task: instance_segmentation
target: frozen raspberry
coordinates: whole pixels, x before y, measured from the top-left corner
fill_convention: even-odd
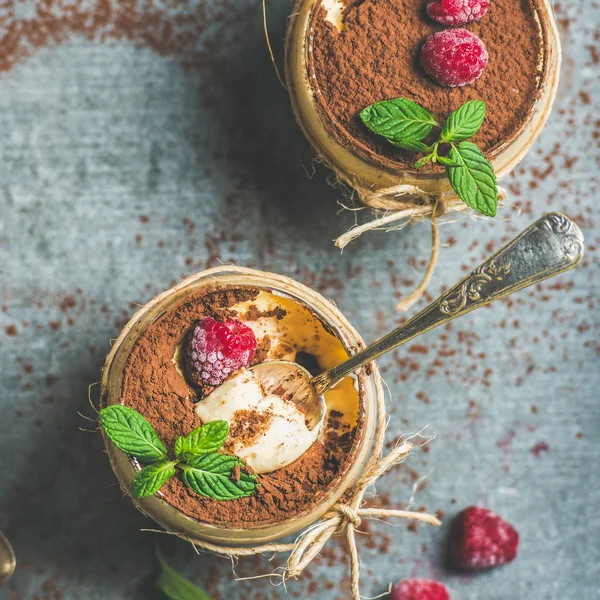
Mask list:
[[[427,5],[426,10],[430,18],[446,26],[462,26],[468,23],[480,20],[484,16],[488,9],[489,5],[489,0],[432,0]]]
[[[229,320],[224,323],[218,321],[208,316],[196,324],[190,336],[186,354],[189,374],[196,384],[209,384],[215,386],[223,382],[231,373],[248,365],[254,356],[257,345],[255,335],[251,329],[237,320]]]
[[[435,581],[422,579],[406,579],[395,584],[392,589],[389,600],[450,600],[449,592],[445,586]]]
[[[482,73],[488,62],[488,54],[482,41],[475,35],[464,29],[451,29],[435,33],[429,36],[421,50],[420,62],[425,72],[442,85],[452,87],[463,86],[476,80]]]
[[[450,543],[450,553],[455,564],[460,567],[472,569],[485,569],[509,563],[516,557],[519,540],[518,532],[511,525],[504,521],[497,515],[489,510],[474,506],[471,506],[462,511],[456,518],[453,524]]]

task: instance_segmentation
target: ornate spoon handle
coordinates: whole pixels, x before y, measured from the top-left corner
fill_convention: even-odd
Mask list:
[[[578,226],[567,217],[559,213],[550,213],[536,221],[510,243],[495,254],[421,312],[386,336],[375,342],[343,363],[316,377],[311,380],[319,395],[356,369],[415,337],[451,320],[521,289],[563,272],[574,267],[581,261],[584,252],[583,235]]]

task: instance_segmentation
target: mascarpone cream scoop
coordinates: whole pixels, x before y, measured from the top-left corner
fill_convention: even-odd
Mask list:
[[[226,420],[230,426],[230,434],[228,444],[230,451],[241,458],[257,473],[267,473],[284,467],[299,458],[316,441],[320,428],[316,427],[311,431],[307,428],[304,415],[294,403],[274,394],[267,393],[251,370],[243,369],[196,404],[195,411],[203,423],[215,420]]]

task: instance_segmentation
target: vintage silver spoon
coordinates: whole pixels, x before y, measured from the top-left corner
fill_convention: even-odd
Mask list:
[[[15,569],[16,565],[16,560],[14,552],[11,545],[1,531],[0,534],[0,586],[11,576]]]
[[[550,213],[536,221],[512,241],[418,314],[384,337],[378,340],[339,365],[315,377],[298,364],[286,361],[267,362],[254,366],[253,370],[269,391],[290,399],[306,414],[308,426],[311,430],[322,423],[325,410],[323,394],[348,375],[387,352],[412,339],[436,327],[519,290],[561,273],[576,266],[581,261],[584,252],[583,235],[578,226],[567,217],[559,213]]]

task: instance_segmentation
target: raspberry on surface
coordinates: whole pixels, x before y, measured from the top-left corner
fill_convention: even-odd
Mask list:
[[[489,510],[475,506],[471,506],[462,511],[453,522],[450,541],[450,552],[453,563],[460,567],[470,569],[486,569],[502,565],[511,562],[516,557],[519,540],[519,534],[511,525]]]
[[[239,321],[231,319],[223,323],[207,316],[193,326],[186,349],[186,361],[191,378],[195,382],[216,386],[220,384],[232,373],[247,366],[255,355],[257,343],[253,330]]]
[[[472,33],[464,29],[451,29],[438,32],[429,36],[421,49],[420,62],[426,73],[443,86],[454,87],[461,86],[471,83],[480,77],[488,62],[488,53],[482,40]]]
[[[394,584],[388,600],[450,600],[450,595],[448,589],[442,584],[433,580],[417,579],[406,579]]]
[[[456,27],[480,20],[486,13],[488,9],[490,0],[432,0],[427,5],[426,10],[429,17],[435,21],[445,26]]]

